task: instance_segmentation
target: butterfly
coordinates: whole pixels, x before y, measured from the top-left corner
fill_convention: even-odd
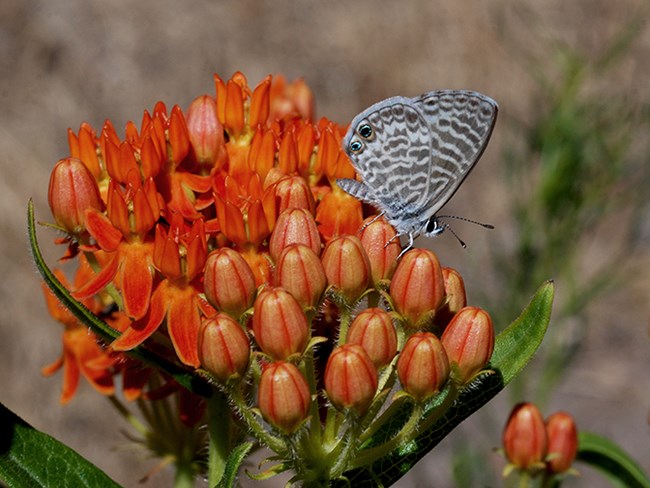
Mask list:
[[[337,184],[343,190],[358,199],[375,206],[380,212],[376,218],[384,217],[397,231],[396,237],[408,235],[408,244],[401,254],[412,248],[414,240],[418,235],[435,236],[449,228],[448,224],[440,222],[436,214],[452,197],[485,150],[495,124],[498,111],[498,104],[489,97],[472,91],[442,90],[429,92],[415,98],[395,97],[378,102],[359,114],[353,119],[342,144],[361,180],[346,178],[338,179]],[[489,224],[479,224],[491,228]]]

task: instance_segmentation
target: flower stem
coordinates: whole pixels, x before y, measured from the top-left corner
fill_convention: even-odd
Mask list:
[[[215,388],[214,393],[208,401],[208,419],[209,441],[208,478],[208,486],[216,486],[222,479],[231,446],[231,434],[232,422],[230,414],[230,409],[226,397],[222,392]]]

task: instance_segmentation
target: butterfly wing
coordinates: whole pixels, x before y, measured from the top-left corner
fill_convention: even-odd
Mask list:
[[[426,121],[431,139],[430,167],[426,170],[428,185],[423,191],[424,201],[418,202],[424,211],[423,218],[429,219],[451,198],[481,156],[490,138],[497,116],[498,106],[494,100],[477,92],[445,90],[426,93],[411,100],[412,104]]]
[[[354,118],[344,140],[343,145],[357,172],[361,177],[376,205],[389,216],[404,212],[417,213],[423,193],[428,187],[428,173],[431,166],[431,141],[430,126],[409,98],[394,97],[375,104]],[[370,137],[363,137],[361,127],[370,126],[372,133]],[[360,143],[359,150],[353,150],[355,143]]]

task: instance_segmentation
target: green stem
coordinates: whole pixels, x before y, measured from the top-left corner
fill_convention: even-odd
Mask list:
[[[215,388],[214,393],[208,401],[208,420],[209,442],[208,477],[208,486],[212,487],[217,485],[222,479],[225,469],[226,464],[231,448],[231,435],[232,421],[230,413],[230,409],[225,395]]]
[[[335,479],[341,476],[348,468],[351,459],[356,451],[359,444],[359,422],[351,418],[350,427],[347,431],[343,442],[345,443],[341,452],[337,456],[336,461],[330,470],[330,479]]]
[[[140,434],[144,436],[149,432],[148,428],[129,410],[123,404],[118,398],[113,395],[107,397],[111,403],[125,420]]]
[[[268,433],[260,423],[251,410],[251,409],[244,399],[239,388],[234,388],[228,391],[230,397],[242,418],[251,431],[252,435],[256,437],[262,443],[279,455],[286,454],[288,450],[288,446],[283,440]]]
[[[370,464],[374,461],[386,455],[398,447],[410,441],[417,434],[420,421],[424,408],[423,403],[417,402],[414,407],[409,418],[400,431],[393,437],[383,444],[373,448],[363,450],[355,457],[350,466],[350,469],[361,467]]]

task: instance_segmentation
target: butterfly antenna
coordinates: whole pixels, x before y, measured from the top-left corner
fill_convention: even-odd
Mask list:
[[[485,228],[490,229],[495,229],[494,225],[480,222],[462,217],[451,215],[447,215],[445,216],[436,216],[436,219],[454,219],[459,220],[478,225]],[[449,227],[445,224],[448,229]]]
[[[466,249],[467,247],[465,243],[454,231],[451,226],[447,223],[443,223],[444,228],[449,230],[454,237],[455,237],[463,248]],[[460,220],[464,220],[466,219],[462,219]]]

